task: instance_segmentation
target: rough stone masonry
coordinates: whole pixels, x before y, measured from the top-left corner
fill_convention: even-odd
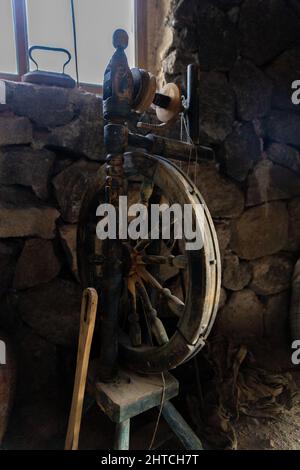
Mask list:
[[[222,304],[216,327],[217,331],[248,342],[265,338],[283,344],[288,342],[288,314],[292,271],[300,253],[300,106],[292,103],[292,83],[300,78],[300,15],[299,2],[292,0],[174,0],[168,22],[173,31],[173,41],[162,63],[166,81],[177,80],[185,87],[185,66],[191,62],[199,63],[201,70],[201,128],[202,142],[212,145],[216,152],[216,163],[198,166],[198,185],[214,218],[219,237],[223,261],[223,287]]]
[[[18,384],[15,410],[17,422],[13,428],[19,430],[10,442],[17,448],[35,448],[39,446],[38,439],[47,439],[63,425],[66,413],[58,409],[73,373],[68,362],[77,346],[81,297],[81,289],[78,281],[76,257],[76,228],[82,197],[90,179],[104,159],[102,109],[100,98],[77,90],[69,90],[9,82],[1,82],[1,97],[5,97],[5,104],[0,104],[0,319],[0,328],[8,333],[15,344],[18,367]],[[40,427],[46,425],[46,430],[37,432],[35,439],[28,435],[28,429]],[[24,410],[29,410],[29,421],[24,418]],[[62,370],[65,378],[61,384]],[[37,417],[44,413],[42,420]]]

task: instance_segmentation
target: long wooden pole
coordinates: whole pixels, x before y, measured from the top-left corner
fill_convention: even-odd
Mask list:
[[[79,437],[83,405],[88,368],[90,352],[95,324],[97,310],[98,300],[97,292],[93,289],[89,288],[84,291],[83,296],[81,309],[80,328],[79,340],[77,358],[77,363],[72,402],[65,445],[65,450],[78,450]]]

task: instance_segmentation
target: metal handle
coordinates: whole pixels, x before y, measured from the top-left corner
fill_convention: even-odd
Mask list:
[[[36,50],[40,50],[57,52],[61,52],[65,53],[68,57],[68,60],[64,63],[63,68],[63,75],[65,72],[65,68],[70,62],[72,58],[72,56],[70,52],[66,49],[47,46],[40,46],[36,45],[38,46],[32,46],[29,50],[28,52],[30,60],[36,65],[38,71],[39,69],[38,64],[34,58],[32,57],[32,53]]]

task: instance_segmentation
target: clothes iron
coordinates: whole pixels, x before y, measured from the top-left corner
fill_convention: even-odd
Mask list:
[[[72,58],[71,53],[67,50],[62,48],[58,48],[46,46],[32,46],[28,51],[30,60],[36,65],[37,69],[29,72],[22,76],[22,80],[23,82],[41,85],[52,86],[67,88],[74,88],[76,84],[75,80],[69,75],[65,73],[65,68],[70,62]],[[68,56],[68,60],[64,64],[62,73],[56,72],[52,72],[40,70],[37,61],[33,58],[32,53],[37,50],[49,51],[56,52],[63,52]]]

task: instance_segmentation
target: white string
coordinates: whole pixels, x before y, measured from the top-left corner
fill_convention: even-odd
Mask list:
[[[180,140],[183,141],[183,125],[184,115],[182,112],[180,115]],[[180,159],[179,167],[180,165],[180,170],[182,170],[182,162]]]
[[[166,388],[166,382],[164,373],[161,373],[162,381],[162,393],[160,406],[159,413],[156,423],[154,432],[152,438],[151,443],[149,447],[149,450],[152,450],[157,435],[158,429],[160,422],[164,405],[165,404]]]
[[[162,393],[160,405],[159,412],[155,425],[155,429],[154,430],[149,448],[149,450],[152,450],[157,435],[160,422],[164,405],[165,404],[166,390],[166,381],[165,377],[164,372],[161,373],[162,381]],[[144,304],[143,305],[143,309],[147,327],[151,345],[153,346],[153,344],[151,330],[147,314],[146,315]]]
[[[194,170],[194,183],[197,188],[198,186],[198,150],[196,146],[195,147],[195,152],[196,156],[194,168],[195,172]]]
[[[185,116],[183,118],[183,122],[185,130],[187,143],[193,145],[193,142],[189,134],[189,132],[187,122]],[[188,162],[187,174],[189,177],[191,163],[192,151],[192,147],[190,150]]]
[[[146,116],[147,115],[145,111],[144,113],[142,113],[139,119],[139,122],[144,122],[144,119]]]
[[[187,139],[187,143],[192,144],[193,144],[193,142],[189,134],[188,126],[186,117],[184,115],[184,119],[183,119],[186,135]]]

